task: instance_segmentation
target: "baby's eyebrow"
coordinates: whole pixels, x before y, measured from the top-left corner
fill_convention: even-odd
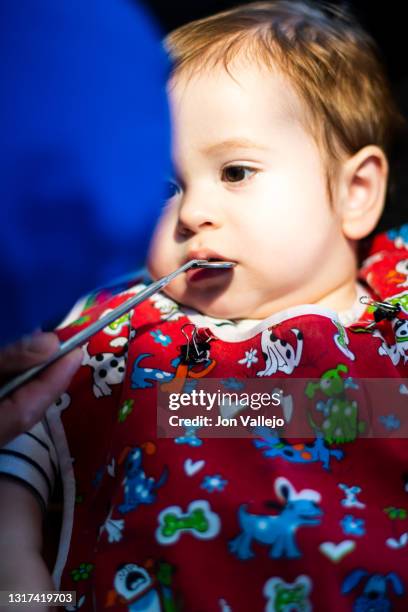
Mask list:
[[[240,138],[238,139],[230,139],[217,143],[215,143],[201,149],[201,153],[208,155],[215,154],[226,150],[235,149],[257,149],[263,151],[268,150],[268,147],[255,142],[250,140],[246,138]]]

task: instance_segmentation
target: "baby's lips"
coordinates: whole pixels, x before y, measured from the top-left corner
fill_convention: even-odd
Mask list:
[[[188,253],[184,262],[185,263],[193,259],[205,260],[212,261],[234,261],[214,251],[207,249],[198,249],[196,250],[192,250]]]

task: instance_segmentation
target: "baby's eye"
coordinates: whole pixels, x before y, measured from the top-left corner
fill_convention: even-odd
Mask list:
[[[257,169],[239,165],[233,165],[225,167],[222,171],[221,180],[226,182],[233,183],[241,182],[248,179],[256,173]]]
[[[165,181],[163,192],[164,192],[164,199],[165,201],[169,200],[179,193],[180,193],[181,189],[180,187],[175,181],[171,180],[166,180],[168,181]]]

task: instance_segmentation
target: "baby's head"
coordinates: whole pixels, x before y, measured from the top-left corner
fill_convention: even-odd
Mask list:
[[[248,4],[184,26],[170,34],[166,43],[175,64],[169,86],[174,132],[174,176],[169,197],[154,236],[149,257],[149,268],[154,278],[167,274],[192,258],[213,258],[237,262],[231,271],[195,271],[179,276],[165,291],[175,300],[212,316],[223,318],[262,318],[280,310],[303,303],[318,303],[341,311],[355,300],[356,242],[374,230],[384,205],[388,170],[386,155],[390,133],[397,115],[371,38],[348,16],[336,8],[297,1],[281,0]]]

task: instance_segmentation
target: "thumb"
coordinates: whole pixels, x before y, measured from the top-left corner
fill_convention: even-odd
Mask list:
[[[82,349],[76,349],[50,366],[34,379],[20,388],[0,402],[0,446],[5,444],[16,436],[34,426],[44,415],[47,409],[67,388],[74,374],[81,365],[82,357]]]

